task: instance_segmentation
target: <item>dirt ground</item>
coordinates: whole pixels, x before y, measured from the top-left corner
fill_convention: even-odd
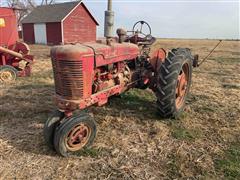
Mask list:
[[[62,158],[46,146],[43,137],[43,126],[48,116],[55,108],[52,99],[54,91],[54,85],[49,55],[49,47],[41,46],[31,46],[32,53],[36,55],[36,61],[33,68],[33,75],[29,78],[19,78],[16,83],[0,85],[0,179],[113,179],[240,179],[240,41],[224,41],[210,58],[200,67],[194,70],[191,91],[187,101],[186,109],[182,116],[176,120],[162,119],[158,117],[155,105],[155,97],[150,91],[132,90],[126,93],[120,98],[114,98],[105,107],[93,107],[88,110],[94,116],[98,126],[98,134],[94,144],[91,149],[83,151],[79,156],[68,158]],[[217,41],[203,40],[172,40],[162,39],[155,44],[155,48],[160,47],[168,49],[176,47],[189,47],[202,58],[213,48]]]

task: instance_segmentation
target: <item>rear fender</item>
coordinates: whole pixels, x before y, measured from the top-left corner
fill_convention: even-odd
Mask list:
[[[163,49],[161,48],[156,50],[152,52],[151,52],[149,56],[150,56],[150,63],[152,66],[155,72],[157,72],[157,71],[160,67],[163,62],[165,61],[166,55],[166,51]]]

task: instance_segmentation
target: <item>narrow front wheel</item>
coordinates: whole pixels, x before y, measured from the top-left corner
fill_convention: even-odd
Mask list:
[[[95,138],[96,134],[96,126],[95,122],[91,116],[87,115],[80,115],[78,116],[77,116],[66,119],[56,128],[54,138],[54,146],[56,151],[61,155],[66,157],[73,153],[81,150],[90,146],[93,142]]]
[[[64,117],[64,112],[62,112],[58,110],[55,111],[51,114],[46,122],[45,121],[43,133],[44,134],[44,138],[46,143],[49,148],[54,149],[54,138],[53,140],[54,136],[54,133],[56,128],[60,123],[60,122]]]

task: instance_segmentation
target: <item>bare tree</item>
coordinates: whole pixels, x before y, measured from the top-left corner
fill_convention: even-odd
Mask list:
[[[24,17],[28,14],[36,7],[36,2],[35,4],[34,0],[7,0],[8,6],[15,9],[16,10],[17,18],[18,25],[20,25],[21,22]]]
[[[8,6],[12,8],[16,9],[17,15],[17,19],[19,27],[20,26],[22,19],[34,9],[38,4],[34,1],[36,0],[7,0]],[[38,5],[43,5],[54,4],[55,2],[55,0],[41,0],[41,3]]]
[[[54,4],[55,2],[55,0],[42,0],[41,3],[41,5],[45,5]]]

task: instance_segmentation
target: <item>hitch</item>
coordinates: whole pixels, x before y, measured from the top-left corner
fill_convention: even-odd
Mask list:
[[[206,57],[199,63],[198,64],[199,59],[198,61],[199,57],[200,56],[196,55],[194,56],[193,67],[198,67],[202,65],[213,53],[218,46],[220,45],[223,40],[219,40],[218,44],[214,47]]]

